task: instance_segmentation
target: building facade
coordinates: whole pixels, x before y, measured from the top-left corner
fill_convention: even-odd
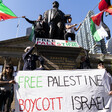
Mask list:
[[[77,31],[76,40],[78,42],[80,46],[87,50],[89,50],[89,52],[93,54],[100,53],[105,53],[103,54],[107,53],[106,47],[104,39],[98,42],[95,42],[92,36],[90,29],[90,17],[95,14],[94,13],[93,11],[89,11],[86,17],[82,23],[82,24],[78,32]]]

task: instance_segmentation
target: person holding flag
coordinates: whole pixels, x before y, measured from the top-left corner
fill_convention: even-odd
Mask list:
[[[73,24],[71,23],[72,21],[72,17],[70,17],[67,19],[68,21],[65,25],[66,33],[64,35],[64,39],[67,40],[68,40],[68,37],[71,37],[71,41],[72,39],[74,42],[75,38],[75,32],[73,31],[78,31],[79,27],[80,29],[81,24],[81,22],[77,28],[74,26],[77,26],[77,24]]]
[[[35,37],[34,38],[35,39],[31,39],[32,40],[35,42],[36,38],[39,37],[45,38],[46,37],[45,24],[43,20],[41,13],[38,17],[38,19],[34,21],[30,20],[24,16],[21,17],[26,19],[25,20],[33,25],[33,28],[32,29],[34,33],[33,32],[34,35],[33,34],[32,37],[33,38],[33,36]]]

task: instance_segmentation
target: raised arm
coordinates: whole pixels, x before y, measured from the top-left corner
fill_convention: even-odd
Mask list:
[[[26,21],[32,24],[35,24],[35,21],[30,20],[24,16],[22,16],[23,19],[24,17]]]
[[[79,29],[82,24],[81,22],[77,28],[75,26],[74,30],[76,31],[80,30]]]
[[[72,25],[68,25],[64,26],[67,28],[65,29],[69,29],[77,25],[78,24],[74,24]]]
[[[27,58],[29,55],[30,54],[32,53],[35,47],[35,43],[34,45],[29,51],[28,49],[28,53],[27,51],[23,56],[23,60]]]
[[[11,81],[0,81],[0,84],[13,84],[17,83],[13,80],[9,80]]]

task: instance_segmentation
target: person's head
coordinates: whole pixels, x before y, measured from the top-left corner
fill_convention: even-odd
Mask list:
[[[59,3],[56,1],[55,0],[52,4],[53,6],[53,8],[58,8],[59,7]]]
[[[103,61],[99,61],[97,67],[99,69],[104,69],[105,67],[104,66],[104,62]]]
[[[24,51],[25,53],[29,51],[31,48],[31,46],[30,46],[26,47],[26,49]]]
[[[70,16],[68,19],[68,23],[71,23],[72,19]]]
[[[10,77],[12,77],[14,69],[12,65],[10,64],[6,64],[3,70],[3,74],[10,75]]]
[[[41,14],[38,16],[38,20],[42,20],[42,16]]]

